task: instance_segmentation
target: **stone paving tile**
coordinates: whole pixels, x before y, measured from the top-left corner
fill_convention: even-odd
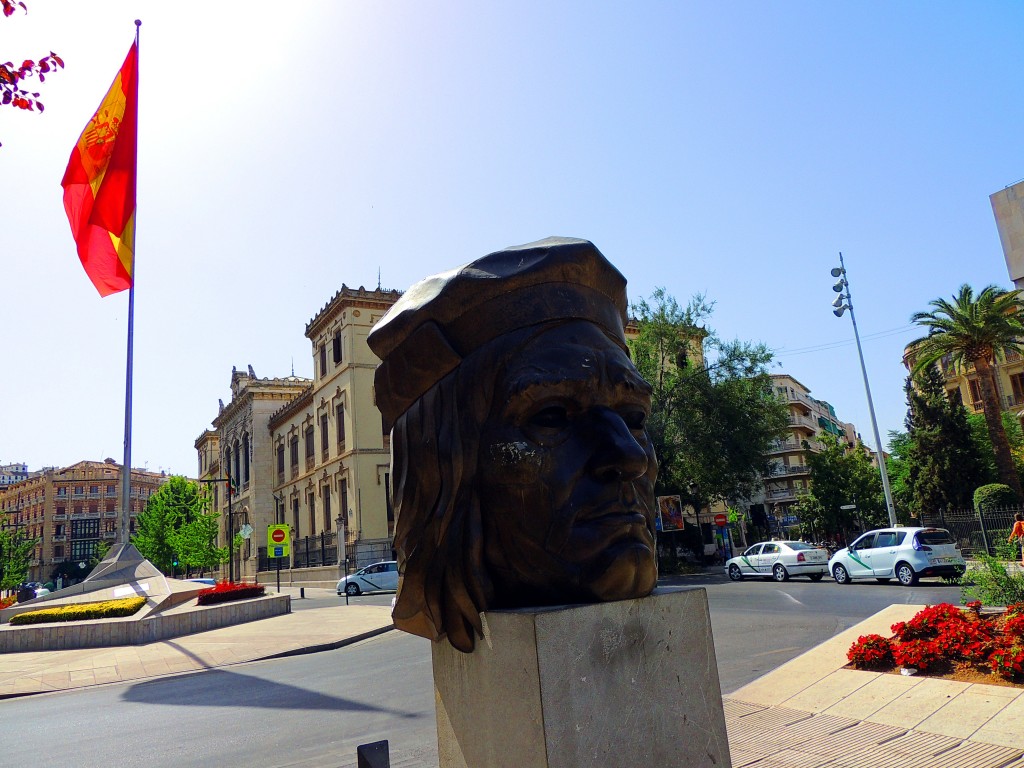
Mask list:
[[[948,703],[915,726],[919,730],[965,739],[973,737],[977,730],[984,726],[1013,700],[991,695],[986,691],[973,691],[969,688],[953,698]]]
[[[756,765],[758,761],[764,759],[767,755],[763,752],[758,751],[751,746],[733,746],[730,742],[730,752],[732,768],[743,768]]]
[[[1021,750],[978,742],[966,741],[951,749],[930,758],[927,764],[928,768],[1000,768],[1024,755]]]
[[[981,741],[988,743],[1024,749],[1024,696],[1009,701],[1004,709],[997,713],[971,736],[972,740]]]
[[[866,722],[858,722],[852,726],[823,737],[813,743],[813,748],[816,753],[827,755],[834,759],[854,753],[866,747],[877,745],[896,738],[905,734],[907,730],[898,727]]]
[[[829,762],[830,758],[824,755],[790,749],[786,749],[770,755],[759,761],[750,765],[749,768],[821,768]]]
[[[761,705],[752,704],[734,699],[727,698],[723,700],[724,711],[727,717],[734,716],[738,717],[750,714],[767,708]]]
[[[955,698],[970,686],[966,683],[926,678],[922,678],[919,683],[870,715],[870,721],[908,728],[919,727],[920,723],[941,711],[944,707],[951,706]],[[961,735],[944,731],[939,731],[948,735]],[[961,734],[966,738],[971,732]]]
[[[822,712],[859,690],[878,677],[881,673],[855,670],[839,669],[811,685],[796,695],[785,701],[785,706],[812,712]]]
[[[952,748],[961,743],[962,739],[953,737],[919,731],[911,731],[901,736],[885,742],[881,746],[885,749],[896,753],[917,756],[932,756]]]
[[[889,675],[880,675],[866,685],[856,691],[856,693],[841,700],[827,709],[824,713],[858,719],[866,719],[891,702],[921,683],[922,679]]]

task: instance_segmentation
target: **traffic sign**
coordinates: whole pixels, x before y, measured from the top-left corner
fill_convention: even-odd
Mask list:
[[[725,514],[720,513],[715,515],[714,520],[716,526],[721,527],[726,527],[728,520]]]
[[[840,510],[854,510],[857,508],[855,504],[846,504],[848,505],[843,505],[839,506]]]
[[[249,539],[254,529],[246,522],[239,530],[239,534],[245,539]]]
[[[288,525],[269,525],[267,530],[268,550],[268,556],[278,558],[290,556],[290,530]]]

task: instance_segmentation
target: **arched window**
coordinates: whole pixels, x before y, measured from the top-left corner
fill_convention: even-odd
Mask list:
[[[242,477],[242,483],[244,486],[248,486],[250,478],[250,442],[248,434],[246,432],[243,436],[242,447],[243,458],[242,463],[243,468]]]

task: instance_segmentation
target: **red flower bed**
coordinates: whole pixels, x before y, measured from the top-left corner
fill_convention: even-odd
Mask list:
[[[0,598],[0,609],[3,609],[9,607],[14,604],[17,600],[17,595],[12,595],[5,598]]]
[[[852,665],[859,669],[891,670],[896,667],[911,668],[920,672],[948,673],[959,668],[994,673],[1011,682],[1024,682],[1024,604],[1011,605],[1005,613],[982,615],[980,603],[969,604],[966,610],[944,603],[924,608],[910,620],[892,625],[893,638],[885,638],[879,635],[861,636],[850,648],[847,655]]]
[[[218,582],[215,586],[199,592],[197,599],[197,605],[212,605],[230,601],[263,596],[265,592],[265,587],[259,584],[242,582],[230,582],[225,580]]]

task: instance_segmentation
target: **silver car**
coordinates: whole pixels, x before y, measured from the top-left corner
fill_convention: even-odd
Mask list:
[[[398,584],[398,569],[396,561],[383,561],[363,568],[356,572],[339,580],[336,591],[339,596],[346,593],[350,596],[356,596],[367,592],[396,591]]]
[[[895,577],[903,586],[914,586],[922,576],[937,576],[949,579],[961,576],[966,571],[966,565],[958,546],[947,530],[938,528],[901,527],[869,531],[860,536],[848,547],[837,551],[829,561],[829,571],[837,583],[848,584],[854,579],[873,578],[880,582],[888,582]]]
[[[828,554],[826,550],[798,541],[772,541],[755,544],[744,551],[742,555],[729,559],[725,564],[725,570],[730,579],[737,581],[749,576],[769,577],[780,582],[788,580],[792,576],[807,576],[813,581],[821,581],[827,571]]]

